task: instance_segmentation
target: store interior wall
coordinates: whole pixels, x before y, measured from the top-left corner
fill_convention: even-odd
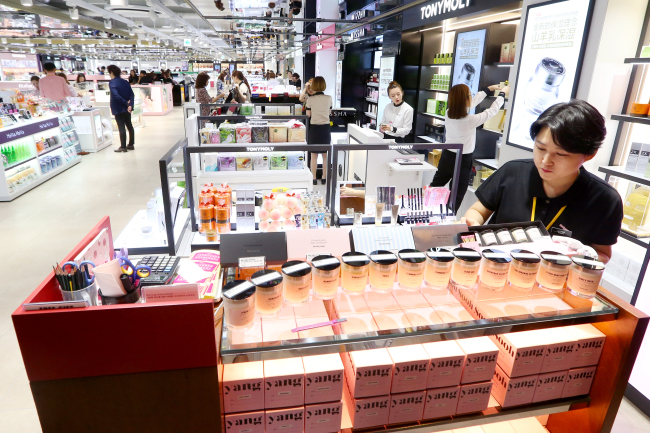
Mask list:
[[[347,44],[345,47],[345,53],[342,65],[343,89],[341,93],[341,106],[355,108],[361,120],[365,107],[366,83],[367,76],[372,72],[373,64],[373,47],[374,41],[368,40]],[[361,122],[366,124],[367,120],[362,119]]]

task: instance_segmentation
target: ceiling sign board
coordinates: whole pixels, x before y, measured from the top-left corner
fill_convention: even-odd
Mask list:
[[[487,10],[504,5],[512,3],[512,0],[431,0],[431,1],[415,7],[410,8],[403,12],[402,29],[405,30],[412,29],[440,22],[444,20],[464,15],[468,15]],[[405,6],[417,0],[404,0]]]

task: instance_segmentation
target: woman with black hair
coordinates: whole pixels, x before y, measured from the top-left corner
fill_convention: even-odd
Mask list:
[[[551,234],[572,238],[571,240],[563,239],[572,249],[606,262],[611,258],[613,244],[617,242],[623,217],[623,206],[619,193],[604,181],[586,170],[582,164],[593,159],[604,140],[606,133],[604,118],[593,106],[582,100],[574,100],[550,106],[531,126],[530,134],[534,142],[533,159],[506,162],[476,190],[477,201],[465,214],[462,220],[471,226],[484,224],[491,216],[490,223],[495,224],[541,220]]]

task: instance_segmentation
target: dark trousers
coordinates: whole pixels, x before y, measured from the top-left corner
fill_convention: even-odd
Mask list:
[[[443,150],[438,166],[438,168],[432,181],[430,186],[435,187],[440,187],[444,186],[452,179],[455,165],[456,153],[447,150]],[[468,188],[468,184],[473,162],[473,153],[471,153],[462,155],[458,187],[455,204],[454,213],[459,209],[466,192]]]
[[[134,145],[134,141],[135,135],[134,130],[131,119],[131,112],[125,112],[118,114],[114,115],[118,128],[122,148],[126,148],[126,129],[128,129],[129,135],[129,145],[132,146]]]

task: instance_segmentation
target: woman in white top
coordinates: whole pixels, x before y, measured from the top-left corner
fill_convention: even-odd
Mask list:
[[[473,154],[476,142],[476,128],[496,115],[504,103],[505,94],[509,91],[509,87],[503,88],[499,95],[489,108],[479,114],[469,114],[470,110],[478,105],[486,96],[485,91],[479,91],[473,99],[469,88],[466,84],[458,84],[451,88],[448,95],[448,108],[445,115],[445,142],[455,144],[460,143],[464,145],[454,212],[458,210],[467,190],[473,163]],[[447,184],[452,178],[455,165],[456,151],[443,150],[435,175],[430,186],[435,187],[441,187]],[[495,85],[487,87],[491,92],[499,87]]]
[[[332,97],[323,93],[326,88],[326,82],[322,76],[313,77],[312,84],[306,89],[310,95],[305,104],[307,117],[308,115],[310,119],[309,128],[308,144],[321,145],[331,145],[330,115],[330,111],[332,107]],[[313,177],[313,185],[317,184],[316,174],[317,170],[317,153],[310,153],[311,161],[310,165]],[[323,163],[323,170],[321,183],[325,185],[326,181],[328,162],[327,154],[324,154]]]
[[[413,108],[403,100],[404,94],[402,87],[399,83],[392,81],[388,87],[388,95],[392,102],[385,107],[379,131],[384,133],[387,139],[394,139],[398,143],[404,143],[404,137],[411,132],[413,119]]]
[[[249,84],[247,80],[241,71],[236,70],[232,72],[232,79],[236,87],[237,92],[239,96],[236,100],[236,102],[241,103],[250,103],[251,99],[251,89]]]
[[[67,85],[71,93],[71,96],[74,97],[78,97],[78,94],[76,90],[73,85],[70,84],[67,78],[66,74],[65,74],[62,72],[55,74],[65,79]]]

